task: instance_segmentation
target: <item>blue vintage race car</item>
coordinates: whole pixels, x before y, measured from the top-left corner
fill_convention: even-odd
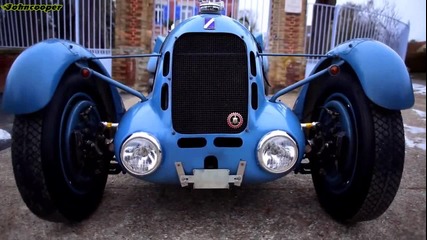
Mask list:
[[[88,217],[100,203],[108,175],[124,172],[145,181],[204,189],[216,189],[272,181],[291,173],[311,173],[320,203],[331,216],[342,222],[355,222],[377,218],[389,207],[398,189],[403,170],[405,150],[404,130],[400,110],[410,108],[414,103],[411,81],[403,61],[393,50],[379,42],[366,39],[356,39],[338,46],[325,55],[309,77],[281,90],[271,97],[265,96],[266,80],[264,74],[267,67],[265,60],[267,56],[307,56],[311,55],[263,53],[260,42],[240,23],[221,14],[221,4],[217,1],[203,1],[200,14],[181,23],[164,39],[159,37],[153,54],[114,57],[150,57],[149,69],[155,72],[153,93],[146,96],[110,78],[99,59],[82,47],[72,42],[56,39],[41,42],[25,50],[14,63],[8,75],[3,102],[3,109],[16,115],[13,129],[12,162],[17,185],[24,201],[32,212],[41,218],[51,221],[79,221]],[[118,87],[140,98],[139,102],[126,112],[117,89]],[[296,104],[291,108],[278,101],[279,97],[302,86]]]

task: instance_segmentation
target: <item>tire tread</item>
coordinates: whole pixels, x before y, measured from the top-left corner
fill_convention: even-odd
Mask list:
[[[14,121],[12,147],[11,146],[13,169],[16,183],[23,200],[29,209],[40,218],[55,222],[60,222],[64,221],[54,206],[53,201],[47,187],[44,174],[41,157],[42,116],[35,114],[23,117],[25,116],[16,116]]]
[[[372,179],[368,194],[361,208],[355,216],[351,220],[351,222],[365,221],[375,219],[385,212],[392,202],[395,197],[400,184],[403,170],[405,150],[403,122],[400,111],[393,111],[382,109],[376,106],[371,105],[375,132],[375,160]]]

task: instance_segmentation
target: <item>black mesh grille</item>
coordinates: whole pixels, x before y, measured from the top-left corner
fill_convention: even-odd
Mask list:
[[[176,41],[173,52],[172,75],[172,120],[174,129],[179,133],[190,134],[213,133],[240,133],[246,128],[248,111],[248,63],[245,43],[237,36],[229,34],[190,33],[182,36]],[[227,117],[234,112],[239,113],[243,118],[243,125],[236,129],[230,127],[227,122]]]

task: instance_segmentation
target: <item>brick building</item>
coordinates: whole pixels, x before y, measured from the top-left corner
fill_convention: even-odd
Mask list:
[[[166,35],[170,29],[184,20],[197,14],[199,10],[199,4],[197,0],[187,0],[183,1],[169,0],[128,0],[126,1],[117,1],[116,6],[115,37],[115,48],[112,54],[128,54],[149,53],[152,49],[155,37],[159,35]],[[123,82],[128,85],[144,92],[149,91],[149,80],[152,75],[145,70],[148,58],[139,58],[137,59],[114,59],[112,63],[112,68],[113,78]],[[237,8],[234,8],[230,0],[223,13],[231,17],[233,11],[237,12]],[[238,4],[238,0],[234,0],[234,5]]]
[[[307,0],[300,0],[300,11],[285,11],[285,7],[286,1],[282,0],[271,0],[270,29],[269,43],[271,51],[282,53],[304,53],[305,49],[306,27],[306,22]],[[268,77],[268,79],[272,87],[271,91],[275,91],[304,78],[305,72],[305,58],[285,57],[275,57],[269,59],[270,67]]]
[[[116,1],[111,0],[106,4],[115,4],[115,10],[113,18],[114,26],[110,29],[114,29],[112,55],[148,53],[152,51],[154,40],[157,35],[166,35],[173,24],[179,24],[182,20],[198,13],[198,0],[130,0]],[[277,48],[268,48],[269,52],[281,52],[304,53],[304,47],[306,12],[307,0],[270,0],[270,6],[264,6],[270,9],[269,30],[270,35],[266,38],[271,40],[265,44],[268,46],[277,46]],[[135,59],[112,59],[112,74],[114,78],[140,91],[149,91],[149,81],[151,74],[146,71],[147,58],[139,58]],[[287,58],[270,58],[270,69],[268,77],[274,89],[281,88],[304,76],[305,67],[304,58],[291,59]],[[8,67],[18,53],[3,54],[2,65],[0,72],[0,91],[3,86]],[[225,0],[226,5],[223,14],[233,17],[237,17],[239,2],[244,0]],[[297,13],[286,13],[284,9],[287,2],[299,3],[301,10]],[[81,15],[80,29],[87,25],[86,15]],[[71,9],[63,12],[74,12],[74,6],[71,4],[66,6]],[[71,31],[66,37],[75,42]],[[91,5],[89,1],[80,0],[81,4]],[[86,37],[93,36],[86,28]],[[91,47],[85,45],[86,41],[79,41],[87,47]],[[70,17],[70,24],[75,22]],[[97,25],[95,21],[93,28]],[[60,25],[57,23],[51,26]],[[105,9],[109,9],[107,5]]]
[[[171,0],[154,0],[154,13],[153,28],[153,32],[155,36],[160,35],[167,35],[168,31],[169,30],[184,20],[198,14],[199,10],[199,0],[185,0],[181,1]],[[222,12],[223,15],[231,16],[237,14],[237,6],[235,9],[233,5],[238,5],[239,0],[233,0],[235,2],[229,1]]]
[[[151,52],[152,46],[152,30],[154,15],[154,1],[138,0],[129,0],[125,1],[117,1],[116,6],[115,31],[114,35],[115,41],[115,46],[113,50],[113,55],[124,54],[130,54],[147,53]],[[128,85],[142,91],[147,91],[147,82],[150,76],[145,67],[148,60],[147,58],[138,58],[136,59],[113,59],[112,64],[112,72],[113,78],[123,82]]]
[[[173,26],[198,13],[198,0],[96,0],[90,1],[80,0],[64,1],[63,11],[37,14],[31,11],[0,11],[0,93],[4,88],[5,78],[13,61],[22,50],[38,42],[52,37],[69,40],[82,45],[97,56],[104,57],[121,54],[151,53],[155,36],[166,35]],[[345,16],[350,16],[349,12],[354,12],[354,8],[345,5],[335,8],[336,0],[316,0],[317,5],[307,4],[308,0],[224,0],[225,6],[223,14],[238,19],[256,19],[254,22],[262,20],[260,30],[269,33],[264,37],[268,52],[285,53],[299,53],[324,54],[331,48],[351,38],[360,37],[372,38],[383,42],[391,47],[403,58],[410,58],[407,62],[412,72],[418,68],[411,62],[418,63],[422,61],[406,56],[409,25],[384,15],[385,22],[379,22],[383,28],[399,26],[399,30],[391,33],[397,38],[384,39],[375,29],[363,32],[369,34],[361,36],[356,30],[353,34],[339,34],[347,28],[357,26],[360,30],[369,27],[363,19],[350,20]],[[272,86],[271,93],[303,78],[315,64],[318,58],[270,57],[268,79]],[[113,77],[141,91],[147,92],[151,75],[145,70],[148,59],[140,58],[137,59],[101,59]],[[258,7],[249,9],[264,13],[267,8],[269,17],[259,17],[241,14],[254,1]],[[250,30],[261,31],[251,25]],[[40,3],[49,3],[49,0],[41,0]],[[363,17],[370,12],[360,12]]]
[[[129,0],[125,1],[118,1],[116,8],[115,45],[114,54],[147,53],[151,51],[154,37],[158,35],[166,35],[170,28],[184,19],[197,14],[198,10],[198,1],[192,0],[185,1],[165,0]],[[307,0],[299,0],[302,7],[300,13],[285,13],[285,2],[290,0],[271,0],[270,28],[269,45],[274,46],[280,46],[273,50],[277,52],[300,53],[304,53],[304,47],[306,12]],[[305,63],[303,58],[270,58],[270,71],[268,77],[273,87],[273,90],[281,88],[292,83],[296,80],[304,78],[305,69]],[[141,91],[147,91],[150,75],[145,69],[147,59],[142,58],[134,60],[130,59],[113,59],[113,77]],[[238,7],[238,0],[233,1],[226,1],[226,6],[223,14],[230,16],[237,16]]]

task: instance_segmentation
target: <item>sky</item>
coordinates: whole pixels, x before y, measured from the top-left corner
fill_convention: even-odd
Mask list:
[[[402,22],[410,24],[409,40],[414,39],[418,41],[426,41],[426,0],[413,0],[409,1],[399,0],[374,0],[375,6],[380,7],[384,5],[384,1],[389,1],[387,2],[393,6],[396,12]],[[268,21],[264,19],[268,19],[268,13],[269,7],[264,7],[269,5],[270,0],[239,0],[239,9],[258,9],[259,14],[258,15],[259,28],[261,28],[263,32],[267,32],[268,25]],[[337,5],[341,5],[348,2],[359,3],[366,3],[368,0],[337,0]],[[315,2],[315,0],[308,0],[308,3],[311,4]]]

